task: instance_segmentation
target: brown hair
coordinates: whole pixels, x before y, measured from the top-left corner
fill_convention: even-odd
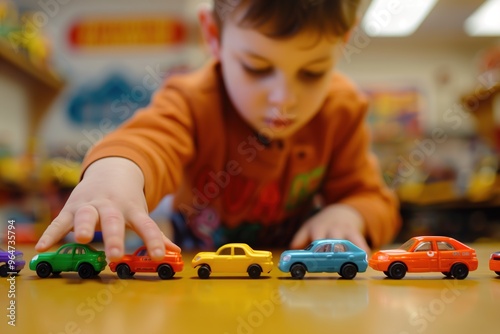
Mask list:
[[[281,38],[292,36],[301,31],[307,29],[319,32],[325,32],[335,36],[342,36],[349,31],[356,21],[357,9],[361,0],[214,0],[214,13],[216,21],[221,29],[226,18],[233,13],[234,10],[244,10],[243,14],[239,20],[238,24],[243,27],[254,28],[265,28],[264,33],[270,37]]]

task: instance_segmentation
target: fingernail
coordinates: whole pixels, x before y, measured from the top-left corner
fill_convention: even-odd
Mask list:
[[[120,252],[118,248],[111,248],[109,252],[108,257],[112,258],[116,258],[120,257]]]
[[[155,248],[157,249],[154,249],[152,253],[152,257],[156,257],[159,258],[163,256],[164,254],[164,252],[159,248]]]
[[[75,240],[78,242],[88,242],[89,236],[89,234],[87,230],[82,230],[78,231],[78,234],[75,234]]]

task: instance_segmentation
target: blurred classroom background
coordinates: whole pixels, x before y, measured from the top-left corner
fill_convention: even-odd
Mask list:
[[[3,225],[15,218],[17,229],[17,242],[34,242],[59,211],[78,180],[80,163],[89,147],[133,114],[136,109],[147,104],[152,94],[165,78],[172,74],[197,68],[209,57],[201,42],[196,12],[203,0],[86,0],[0,0],[0,239],[5,237]],[[390,0],[376,6],[373,1],[364,1],[361,10],[363,17],[360,27],[355,29],[340,61],[339,70],[348,73],[371,99],[369,122],[373,132],[373,149],[381,161],[381,171],[386,182],[399,195],[404,225],[397,242],[414,235],[441,234],[458,238],[465,242],[500,239],[500,183],[499,179],[500,123],[500,0]],[[417,4],[423,4],[423,18],[412,28],[407,26],[416,15]],[[497,28],[496,32],[473,26],[475,21],[490,23],[486,28]],[[473,19],[470,15],[485,11],[487,18]],[[390,30],[396,27],[407,28],[401,32]]]

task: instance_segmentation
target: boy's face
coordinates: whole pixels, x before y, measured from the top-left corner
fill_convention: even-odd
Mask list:
[[[306,124],[320,109],[325,100],[331,80],[331,76],[338,54],[340,38],[334,40],[320,35],[318,33],[305,31],[286,39],[273,39],[254,29],[239,27],[233,19],[228,19],[224,24],[220,44],[220,59],[224,81],[232,102],[243,119],[258,132],[272,139],[290,136]]]

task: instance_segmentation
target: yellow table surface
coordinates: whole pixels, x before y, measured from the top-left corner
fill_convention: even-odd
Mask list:
[[[157,275],[137,273],[133,280],[121,280],[107,268],[95,279],[81,280],[76,273],[62,273],[60,277],[41,279],[26,266],[13,283],[1,277],[0,290],[0,333],[140,333],[315,333],[387,333],[402,334],[425,333],[500,333],[500,279],[487,268],[490,253],[500,249],[500,244],[470,245],[476,249],[480,266],[464,280],[446,279],[440,273],[408,274],[403,280],[392,280],[385,278],[384,274],[371,269],[352,280],[343,280],[336,274],[307,274],[303,280],[292,280],[290,275],[279,271],[276,267],[281,251],[273,251],[275,267],[269,275],[256,280],[245,277],[212,277],[207,280],[200,280],[190,263],[194,253],[183,253],[186,268],[171,280],[160,280]],[[15,327],[8,325],[9,303],[15,301]],[[17,247],[23,251],[28,262],[35,253],[31,246]],[[8,297],[9,291],[15,291],[15,297]]]

